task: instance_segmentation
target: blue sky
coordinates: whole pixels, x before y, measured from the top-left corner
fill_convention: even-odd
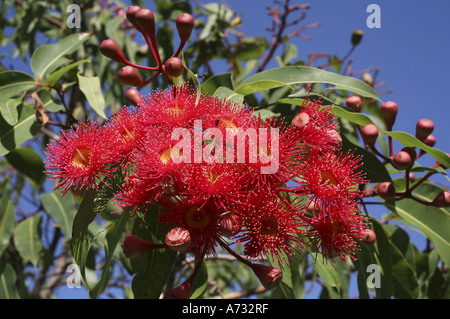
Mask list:
[[[362,0],[310,0],[311,7],[304,22],[306,24],[317,22],[321,23],[319,27],[305,30],[303,34],[310,36],[311,40],[292,39],[299,49],[299,58],[307,60],[310,52],[325,52],[344,56],[350,48],[350,36],[353,29],[360,29],[365,32],[361,43],[352,54],[353,71],[370,67],[379,68],[378,80],[386,81],[383,89],[392,90],[391,94],[382,95],[380,99],[395,101],[400,108],[394,130],[405,131],[413,135],[417,120],[429,117],[435,124],[434,134],[437,138],[436,147],[446,152],[450,152],[449,126],[450,114],[447,95],[450,85],[450,63],[448,63],[450,48],[450,23],[448,17],[450,13],[450,1],[438,0],[427,2],[416,0],[405,1],[377,0],[366,1]],[[266,7],[273,1],[265,0],[227,0],[228,4],[238,12],[243,14],[241,31],[245,31],[249,35],[269,35],[265,29],[270,22]],[[368,4],[378,4],[381,10],[381,28],[369,29],[365,21],[370,14],[366,11]],[[86,298],[85,294],[75,289],[58,291],[64,298]],[[425,156],[420,163],[424,165],[432,165],[435,161],[429,156]],[[440,183],[449,186],[446,178],[437,178]],[[424,240],[418,239],[419,248],[423,248]],[[302,4],[307,1],[290,1],[294,4]],[[146,1],[150,9],[154,7],[151,1]],[[17,67],[23,63],[11,61]],[[5,53],[4,48],[0,48],[0,54]],[[351,296],[356,296],[357,292],[352,291]]]

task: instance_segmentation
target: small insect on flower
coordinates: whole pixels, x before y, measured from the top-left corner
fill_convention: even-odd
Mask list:
[[[87,190],[96,189],[98,181],[103,181],[104,177],[110,176],[115,169],[117,162],[120,158],[115,151],[117,142],[113,135],[109,134],[107,128],[95,122],[87,122],[80,123],[76,128],[72,128],[66,131],[62,131],[58,139],[52,141],[49,145],[45,153],[47,157],[45,164],[45,173],[52,175],[51,179],[57,180],[56,189],[61,189],[61,193],[66,194],[70,189],[74,189],[75,196],[83,187]]]

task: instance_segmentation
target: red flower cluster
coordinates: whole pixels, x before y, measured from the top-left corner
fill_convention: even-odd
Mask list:
[[[138,211],[145,213],[149,205],[161,205],[159,220],[167,226],[166,243],[137,245],[139,252],[165,247],[193,253],[199,262],[206,254],[215,254],[217,247],[223,248],[251,267],[266,287],[273,287],[281,278],[278,270],[253,263],[232,252],[231,245],[242,242],[245,255],[254,258],[270,256],[281,264],[308,244],[331,259],[336,255],[344,259],[353,254],[362,231],[366,226],[360,214],[356,200],[361,195],[357,190],[358,184],[364,183],[360,159],[350,153],[340,154],[339,134],[332,114],[318,102],[312,103],[307,99],[290,125],[277,118],[262,118],[245,106],[223,101],[215,97],[200,94],[190,86],[179,86],[144,97],[139,108],[125,107],[119,111],[105,124],[80,123],[78,127],[65,132],[48,146],[46,167],[64,193],[73,188],[77,192],[82,189],[95,190],[99,181],[119,170],[124,174],[124,181],[114,199],[124,212],[134,214]],[[174,293],[184,297],[192,283],[192,278]],[[126,245],[127,255],[134,256],[133,244],[137,239],[129,237]]]

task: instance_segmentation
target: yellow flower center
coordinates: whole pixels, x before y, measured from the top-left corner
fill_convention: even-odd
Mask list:
[[[81,149],[76,149],[76,152],[73,158],[73,163],[78,166],[80,167],[84,167],[89,165],[89,163],[91,155],[91,150],[87,148],[79,148]]]
[[[172,159],[172,151],[174,148],[170,147],[166,149],[160,154],[160,161],[164,164],[165,164],[169,163]],[[182,157],[183,155],[183,153],[181,149],[177,148],[175,148],[175,152],[173,153],[176,155],[177,159]]]

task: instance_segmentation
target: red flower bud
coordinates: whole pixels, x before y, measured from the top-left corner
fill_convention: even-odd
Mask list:
[[[362,101],[360,97],[358,96],[351,96],[346,99],[346,103],[347,107],[351,108],[352,110],[356,112],[360,112],[361,110]]]
[[[431,120],[427,119],[422,119],[418,121],[416,125],[416,138],[422,141],[423,141],[433,132],[434,128],[434,124]]]
[[[444,190],[433,200],[433,205],[439,207],[449,207],[450,205],[450,191]]]
[[[303,112],[295,116],[293,120],[292,121],[292,125],[300,129],[301,129],[307,126],[310,121],[310,118],[308,114]]]
[[[137,29],[139,29],[139,28],[136,22],[135,17],[138,11],[143,10],[138,6],[131,6],[127,9],[126,13],[126,17],[129,22]]]
[[[361,234],[362,237],[361,242],[364,244],[369,245],[373,244],[376,240],[376,235],[374,231],[368,228],[369,229],[364,229]]]
[[[171,229],[166,235],[165,241],[168,247],[176,251],[182,252],[186,252],[190,251],[191,247],[191,239],[190,234],[188,230],[182,227],[178,227]]]
[[[125,92],[124,97],[128,102],[135,106],[140,106],[141,103],[142,105],[142,100],[140,92],[136,89],[134,88],[130,88]]]
[[[127,258],[133,258],[150,251],[155,249],[162,248],[163,246],[149,242],[136,236],[132,235],[127,235],[124,240],[124,241],[121,246],[124,253]]]
[[[388,130],[391,130],[395,122],[396,116],[398,111],[398,107],[396,103],[392,101],[387,101],[381,105],[381,112],[387,126]]]
[[[170,75],[174,77],[177,77],[181,75],[184,69],[183,63],[181,59],[177,57],[170,57],[165,63],[165,71]]]
[[[429,134],[424,141],[422,142],[428,146],[433,147],[436,143],[436,139],[434,135],[430,134]]]
[[[413,162],[409,153],[404,151],[400,151],[396,153],[393,158],[393,163],[394,167],[400,170],[403,170],[409,168],[412,164]]]
[[[236,215],[232,214],[225,214],[227,215],[223,216],[220,222],[220,228],[226,237],[231,237],[235,235],[240,231],[241,227],[241,225]]]
[[[362,128],[361,133],[362,137],[364,141],[367,145],[371,146],[375,144],[377,140],[379,132],[377,126],[373,124],[367,124]]]
[[[282,274],[281,270],[278,269],[274,267],[268,266],[261,264],[253,264],[250,266],[254,273],[258,278],[265,289],[269,290],[274,288],[281,282],[283,274]]]
[[[189,299],[191,294],[192,286],[192,281],[190,280],[188,280],[186,281],[177,287],[171,290],[169,294],[171,296],[170,297],[178,299]]]
[[[417,154],[415,148],[411,147],[405,147],[400,150],[406,152],[410,155],[411,161],[411,167],[413,163],[417,158]]]
[[[191,34],[192,30],[194,26],[194,19],[191,15],[187,13],[183,13],[178,16],[176,20],[176,26],[181,41],[184,42],[188,40]]]
[[[149,9],[142,9],[138,11],[137,11],[134,17],[134,19],[139,29],[139,30],[148,35],[153,35],[155,32],[155,20],[154,13]]]
[[[393,199],[395,195],[395,189],[394,185],[390,182],[384,182],[380,184],[377,189],[378,195],[385,200],[387,200],[388,201]]]
[[[119,72],[119,79],[124,83],[133,86],[141,86],[143,85],[143,81],[138,72],[134,67],[128,66],[124,66],[126,67],[121,68]]]
[[[122,51],[119,46],[114,40],[111,39],[107,39],[103,41],[102,42],[100,46],[100,50],[103,55],[117,62],[126,64],[128,62],[127,61]]]

